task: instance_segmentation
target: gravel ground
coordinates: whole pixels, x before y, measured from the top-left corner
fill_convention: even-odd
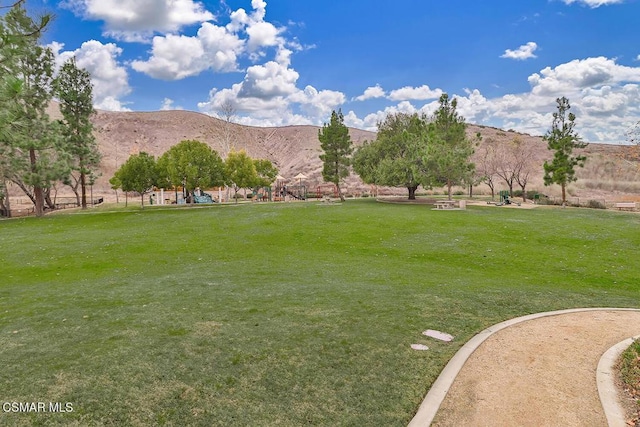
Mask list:
[[[502,330],[489,337],[469,358],[456,378],[434,420],[433,426],[578,426],[606,426],[607,424],[597,391],[596,370],[599,359],[606,350],[623,340],[640,334],[640,312],[610,310],[573,313],[541,318],[521,323]]]

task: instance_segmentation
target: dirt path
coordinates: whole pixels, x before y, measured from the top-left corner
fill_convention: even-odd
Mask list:
[[[640,311],[613,311],[593,311],[564,314],[531,320],[508,327],[493,334],[471,355],[456,378],[435,417],[433,426],[580,426],[607,426],[597,389],[596,370],[600,357],[612,346],[623,340],[640,334]]]

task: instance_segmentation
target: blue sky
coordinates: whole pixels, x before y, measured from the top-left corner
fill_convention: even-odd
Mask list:
[[[557,96],[569,97],[581,137],[590,142],[622,143],[626,133],[640,118],[640,0],[393,0],[306,1],[294,0],[229,0],[225,2],[186,0],[27,0],[27,8],[34,12],[49,10],[57,17],[42,40],[54,50],[59,62],[75,54],[78,64],[91,72],[97,109],[145,111],[181,108],[218,116],[222,105],[233,105],[237,122],[257,126],[277,126],[297,124],[323,124],[333,109],[342,108],[347,125],[372,130],[389,112],[433,112],[442,91],[458,98],[459,111],[470,122],[541,135],[550,127]]]

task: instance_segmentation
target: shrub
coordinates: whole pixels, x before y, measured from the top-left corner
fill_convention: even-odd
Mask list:
[[[619,362],[620,376],[622,381],[628,390],[630,395],[636,400],[638,412],[640,409],[640,340],[635,340],[629,348],[623,352]]]
[[[587,206],[587,207],[595,209],[606,209],[606,205],[602,202],[597,200],[589,200]]]
[[[458,190],[453,193],[453,194],[457,196],[460,196],[465,194],[465,192],[461,190]]]
[[[535,195],[539,195],[539,198],[547,197],[543,194],[541,194],[537,191],[533,190],[528,190],[526,193],[526,198],[531,200],[535,199]]]

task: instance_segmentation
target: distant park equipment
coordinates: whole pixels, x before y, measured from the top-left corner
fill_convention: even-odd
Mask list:
[[[510,198],[510,194],[508,190],[502,190],[499,192],[500,204],[503,205],[508,205],[512,203]]]
[[[272,188],[270,187],[261,187],[263,188],[254,189],[252,192],[252,200],[255,201],[272,201]]]
[[[284,200],[288,196],[293,198],[297,200],[306,200],[308,195],[307,192],[307,187],[304,185],[283,185],[275,190],[277,195],[275,200]]]
[[[274,201],[284,201],[289,197],[298,200],[306,200],[308,197],[307,186],[302,183],[307,178],[305,174],[300,173],[293,178],[298,180],[298,184],[286,184],[286,179],[278,175],[276,182]]]
[[[194,203],[203,203],[201,204],[208,203],[216,203],[216,202],[210,194],[204,192],[200,192],[200,194],[194,194]]]
[[[501,190],[500,192],[499,190],[499,195],[500,201],[498,202],[487,202],[487,204],[493,204],[497,206],[501,206],[515,204],[520,207],[521,203],[520,202],[516,202],[512,201],[509,190]]]

